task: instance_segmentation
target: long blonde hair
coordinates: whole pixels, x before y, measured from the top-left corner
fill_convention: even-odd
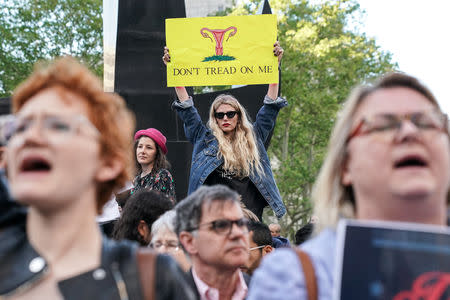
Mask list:
[[[339,114],[332,133],[328,147],[328,151],[314,186],[312,193],[312,200],[314,204],[314,213],[319,220],[314,229],[315,233],[327,227],[336,227],[339,218],[355,218],[356,206],[355,196],[351,186],[344,186],[341,181],[341,177],[345,161],[347,157],[347,140],[350,133],[354,114],[367,97],[378,90],[399,87],[404,87],[416,91],[428,99],[437,109],[441,110],[437,101],[431,92],[421,83],[415,78],[402,73],[391,73],[382,77],[373,85],[360,86],[354,89],[345,103]],[[447,196],[447,203],[450,204],[450,191]]]
[[[260,160],[260,156],[257,145],[257,141],[254,133],[252,124],[250,122],[245,109],[232,95],[220,94],[213,102],[210,108],[209,119],[207,124],[218,141],[219,146],[218,157],[224,159],[223,169],[227,171],[235,173],[238,177],[247,177],[254,172],[264,174]],[[229,138],[225,136],[223,132],[219,127],[215,118],[214,114],[221,104],[226,104],[232,106],[238,113],[237,115],[238,119],[234,134]]]

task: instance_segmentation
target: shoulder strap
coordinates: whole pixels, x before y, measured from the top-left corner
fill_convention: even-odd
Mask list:
[[[137,259],[138,269],[140,277],[140,282],[142,287],[143,295],[143,300],[151,300],[155,299],[155,278],[156,260],[157,254],[150,249],[146,248],[139,248],[137,252]]]
[[[308,300],[317,300],[318,298],[318,289],[317,284],[314,267],[308,254],[298,248],[294,248],[302,266],[304,275],[308,298]]]

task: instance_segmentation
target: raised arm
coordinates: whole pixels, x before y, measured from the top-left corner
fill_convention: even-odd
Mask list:
[[[175,91],[179,100],[173,103],[172,106],[176,111],[178,115],[184,124],[184,129],[186,137],[194,146],[196,141],[201,138],[206,131],[207,130],[200,117],[197,110],[194,106],[193,100],[189,95],[184,87],[175,87]],[[168,47],[164,47],[164,54],[162,58],[165,65],[171,60]]]
[[[181,102],[185,101],[189,99],[189,96],[185,88],[186,87],[175,87],[175,91],[177,95],[179,101]],[[170,62],[170,56],[168,47],[165,46],[164,49],[164,54],[162,58],[163,62],[167,67],[167,63]]]
[[[268,97],[273,100],[276,100],[278,96],[279,84],[277,83],[273,84],[269,84],[269,86],[267,94]],[[274,50],[273,48],[274,56],[276,56],[278,59],[278,63],[280,66],[281,61],[284,51],[279,42],[277,41],[274,45]]]
[[[287,105],[287,100],[278,97],[279,84],[277,83],[275,84],[271,84],[269,85],[267,94],[264,100],[264,104],[261,108],[257,114],[256,119],[254,125],[254,129],[265,144],[268,138],[271,131],[273,130],[279,110],[283,107]],[[274,44],[274,48],[273,50],[274,54],[278,59],[278,63],[280,64],[284,51],[280,45],[278,41]]]

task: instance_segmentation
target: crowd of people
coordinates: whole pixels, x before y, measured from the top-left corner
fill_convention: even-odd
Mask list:
[[[64,57],[38,69],[15,90],[12,99],[12,115],[0,130],[5,141],[0,190],[0,298],[11,299],[289,299],[332,299],[336,225],[340,218],[398,221],[447,226],[447,208],[450,203],[450,151],[449,122],[432,93],[414,77],[400,73],[386,74],[372,84],[358,87],[350,94],[336,120],[325,159],[312,193],[315,219],[298,230],[294,244],[281,235],[282,229],[278,223],[265,225],[262,218],[263,209],[268,205],[280,219],[286,211],[274,178],[264,144],[274,127],[279,110],[288,104],[278,94],[278,84],[271,84],[253,125],[244,108],[233,95],[220,95],[212,102],[207,123],[203,123],[194,105],[194,100],[183,87],[174,88],[178,99],[171,105],[183,122],[186,136],[193,146],[188,196],[182,200],[175,196],[175,185],[166,156],[168,151],[163,129],[147,128],[134,133],[135,119],[120,96],[103,92],[100,80],[73,58]],[[97,215],[110,203],[118,216],[110,232],[102,232]],[[272,51],[280,63],[284,51],[277,41]],[[309,267],[299,257],[292,244],[298,245]],[[170,62],[169,49],[164,48],[163,63]],[[313,277],[313,288],[307,283]]]

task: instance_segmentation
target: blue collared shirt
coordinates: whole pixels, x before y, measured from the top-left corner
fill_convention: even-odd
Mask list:
[[[296,253],[291,249],[281,249],[276,250],[271,254],[266,256],[252,277],[249,290],[248,300],[274,300],[276,299],[291,300],[307,299],[307,292],[303,273],[300,262]],[[314,268],[318,287],[318,299],[323,300],[332,298],[333,278],[335,253],[336,235],[335,231],[327,228],[316,237],[302,244],[300,248],[310,255]]]

